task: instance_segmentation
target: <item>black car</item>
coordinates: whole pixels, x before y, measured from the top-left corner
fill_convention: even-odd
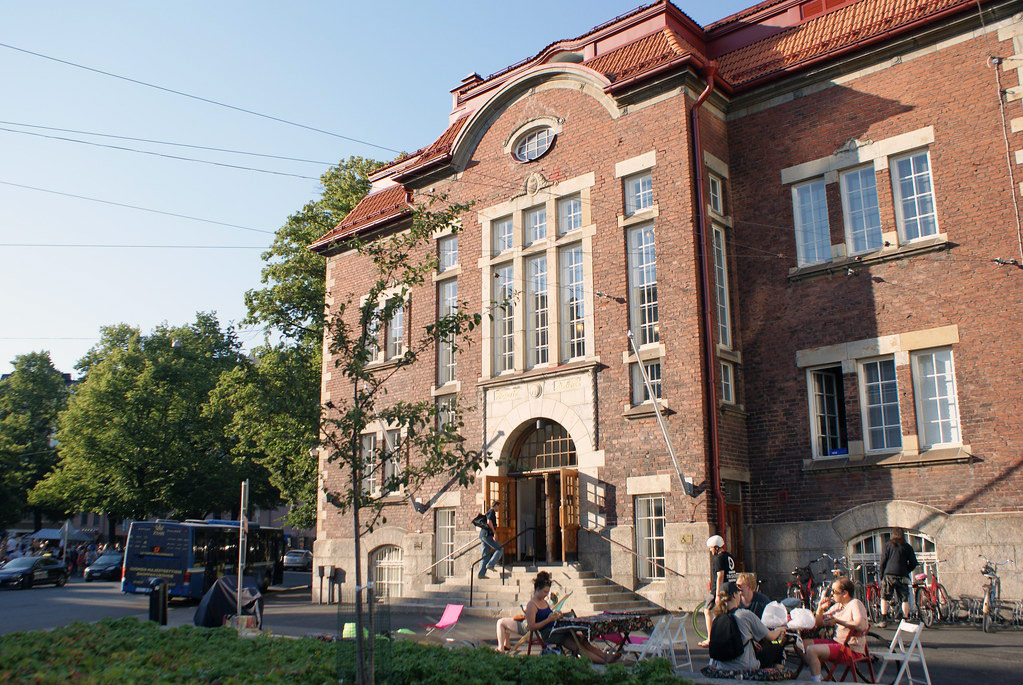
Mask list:
[[[123,553],[117,552],[108,552],[101,555],[85,568],[84,573],[84,578],[86,582],[90,582],[94,580],[120,580],[123,561]]]
[[[64,563],[53,557],[44,556],[40,557],[21,557],[9,561],[0,568],[0,587],[16,587],[20,589],[28,589],[35,585],[51,583],[59,587],[65,585],[69,575],[68,570]]]

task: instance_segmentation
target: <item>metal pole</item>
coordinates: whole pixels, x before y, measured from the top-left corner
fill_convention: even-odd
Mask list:
[[[247,511],[249,482],[247,478],[241,485],[241,499],[239,515],[239,543],[237,572],[236,595],[236,625],[240,630],[241,624],[243,575],[246,557]]]
[[[628,332],[628,338],[634,354],[648,394],[654,407],[654,411],[676,473],[685,493],[692,496],[692,481],[684,477],[681,470],[663,419],[659,402],[640,356],[631,328]]]

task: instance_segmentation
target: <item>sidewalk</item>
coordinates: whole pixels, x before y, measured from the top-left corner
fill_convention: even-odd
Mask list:
[[[977,626],[938,626],[925,630],[922,639],[933,685],[956,685],[964,683],[997,683],[1020,682],[1023,669],[1023,630],[1006,630],[992,634],[984,634]],[[307,587],[273,591],[267,595],[264,612],[264,629],[278,635],[301,637],[316,635],[337,635],[339,631],[339,605],[318,605],[311,602],[311,589]],[[421,635],[426,631],[420,624],[439,619],[441,611],[394,604],[380,609],[378,613],[378,623],[382,628],[387,622],[392,631],[407,628]],[[491,647],[496,647],[495,619],[464,614],[450,635],[453,639]],[[699,682],[726,682],[699,677],[699,669],[708,663],[707,650],[695,646],[699,639],[689,630],[689,640],[696,674],[682,674]],[[169,612],[169,626],[191,624],[195,606],[173,603]],[[894,631],[876,628],[872,631],[884,637],[885,645],[871,645],[872,653],[882,655]],[[340,622],[353,621],[351,605],[343,605],[341,609]],[[891,683],[895,674],[890,665],[884,679]]]

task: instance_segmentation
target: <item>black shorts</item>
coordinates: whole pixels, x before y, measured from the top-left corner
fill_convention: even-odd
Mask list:
[[[882,596],[887,601],[891,601],[893,597],[897,595],[900,602],[909,602],[909,591],[908,580],[905,576],[884,575],[882,581]]]

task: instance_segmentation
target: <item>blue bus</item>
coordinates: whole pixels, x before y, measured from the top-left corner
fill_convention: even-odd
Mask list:
[[[131,524],[125,548],[121,590],[126,593],[150,593],[152,579],[160,578],[168,581],[168,596],[200,599],[219,577],[237,574],[239,530],[237,521],[208,520],[165,521],[136,521]],[[248,529],[245,575],[254,578],[264,593],[269,586],[283,582],[284,533],[280,528],[263,527],[250,523]]]

